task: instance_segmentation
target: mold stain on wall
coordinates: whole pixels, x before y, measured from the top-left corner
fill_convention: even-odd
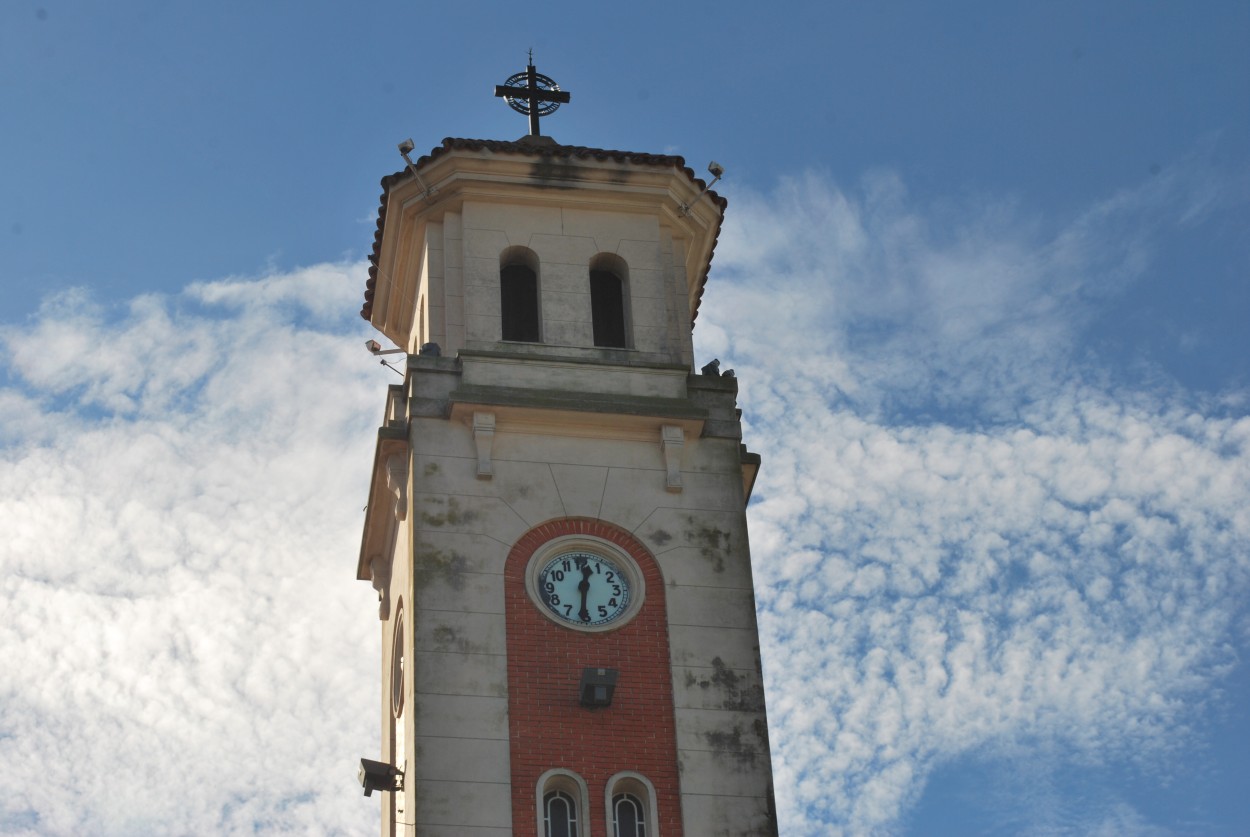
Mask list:
[[[421,520],[423,524],[432,528],[442,527],[447,525],[458,526],[469,524],[475,521],[478,517],[478,512],[470,509],[464,509],[455,497],[448,498],[444,501],[442,497],[428,497],[423,499],[424,507],[421,512]],[[430,507],[444,506],[443,510],[435,511]]]
[[[699,549],[700,555],[711,563],[714,572],[723,573],[725,568],[724,556],[732,547],[731,533],[701,522],[692,516],[688,516],[687,521],[690,526],[685,533],[686,540]]]
[[[691,671],[686,672],[686,688],[697,686],[703,690],[719,692],[720,708],[728,710],[750,712],[761,712],[764,706],[764,698],[762,684],[748,684],[740,674],[726,666],[721,657],[715,657],[711,662],[712,673],[710,677],[700,678]]]

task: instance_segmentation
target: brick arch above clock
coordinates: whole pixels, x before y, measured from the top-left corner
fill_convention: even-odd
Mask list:
[[[514,823],[533,821],[534,788],[540,776],[551,770],[567,770],[584,778],[592,798],[602,798],[612,777],[628,770],[644,776],[654,786],[657,830],[665,837],[676,837],[682,833],[672,681],[664,581],[655,558],[631,533],[606,521],[583,518],[563,518],[542,523],[522,535],[510,550],[504,570],[512,806]],[[638,612],[618,629],[587,631],[558,623],[543,614],[526,590],[527,569],[535,555],[543,559],[562,538],[578,544],[598,543],[609,558],[633,560],[645,584],[646,595]],[[584,668],[617,669],[618,679],[610,706],[589,708],[579,702],[579,683]],[[591,834],[611,834],[600,805],[592,805],[587,813]]]

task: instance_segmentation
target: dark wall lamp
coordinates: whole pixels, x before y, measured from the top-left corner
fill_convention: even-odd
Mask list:
[[[579,692],[581,705],[593,708],[610,706],[618,677],[618,671],[614,669],[600,668],[584,668],[582,673]]]
[[[387,763],[362,758],[358,774],[358,778],[363,788],[365,796],[370,796],[374,790],[385,791],[403,790],[403,772],[397,768]]]

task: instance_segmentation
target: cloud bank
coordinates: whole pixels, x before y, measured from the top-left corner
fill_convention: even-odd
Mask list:
[[[375,833],[377,808],[360,800],[351,756],[376,750],[377,641],[372,590],[353,579],[371,438],[385,383],[349,335],[363,267],[328,264],[287,275],[192,286],[179,295],[142,297],[113,310],[82,292],[46,301],[34,320],[2,331],[9,382],[0,398],[0,519],[5,536],[0,552],[4,581],[0,625],[0,832],[8,834]]]
[[[1150,760],[1185,747],[1214,690],[1245,648],[1250,540],[1250,422],[1170,386],[1128,387],[1085,346],[1086,329],[1149,264],[1149,233],[1206,199],[1156,185],[1118,196],[1051,231],[998,204],[920,211],[894,176],[878,174],[850,195],[818,175],[795,179],[771,195],[736,199],[697,331],[704,351],[732,361],[742,382],[748,440],[765,458],[750,515],[779,803],[785,834],[897,832],[935,768],[964,758],[1039,759],[1055,766],[1129,761],[1151,774]],[[1063,800],[1038,801],[1025,822],[1039,834],[1060,818],[1082,834],[1102,827],[1094,819],[1073,823]],[[1121,806],[1110,822],[1140,821],[1139,813]],[[1034,803],[1016,798],[1017,813]]]

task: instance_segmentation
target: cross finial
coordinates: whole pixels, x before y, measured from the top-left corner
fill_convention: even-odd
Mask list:
[[[532,47],[529,51],[529,60],[525,72],[512,75],[503,84],[495,86],[494,95],[503,98],[512,109],[529,117],[529,133],[533,136],[540,136],[539,117],[552,114],[563,103],[570,102],[570,94],[560,89],[559,85],[547,76],[537,73],[532,60]]]

